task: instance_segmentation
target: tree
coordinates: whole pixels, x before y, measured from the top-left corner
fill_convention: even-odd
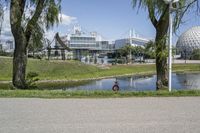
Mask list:
[[[149,41],[145,46],[144,52],[145,54],[145,58],[155,59],[155,43],[153,41]]]
[[[124,62],[128,63],[128,56],[131,56],[133,52],[134,48],[133,46],[129,45],[125,45],[125,46],[119,49],[118,52],[123,58],[124,56],[126,61]],[[130,60],[131,60],[131,59],[130,58]],[[130,61],[129,60],[129,62],[130,62]]]
[[[33,58],[35,56],[35,52],[41,51],[43,47],[43,41],[42,40],[40,41],[38,40],[38,41],[35,41],[35,39],[30,39],[29,46],[28,46],[28,53],[32,53]],[[39,42],[38,41],[39,41]]]
[[[133,50],[133,54],[137,56],[140,56],[144,54],[144,49],[145,51],[144,47],[140,46],[135,46]]]
[[[30,39],[34,37],[33,35],[37,33],[41,33],[40,30],[34,31],[34,28],[38,26],[42,28],[44,26],[48,29],[56,23],[60,22],[59,21],[58,15],[60,10],[60,4],[61,0],[10,0],[10,18],[11,30],[14,37],[15,45],[14,55],[13,60],[13,77],[12,81],[14,86],[17,88],[26,89],[26,81],[25,77],[26,73],[27,57],[27,51],[28,47],[30,44]],[[43,22],[43,25],[39,24],[39,23],[40,18]],[[26,16],[27,11],[29,11],[28,15]]]
[[[169,4],[165,4],[163,0],[132,0],[133,8],[137,8],[135,7],[146,9],[144,10],[148,10],[148,16],[151,22],[156,30],[155,44],[156,46],[156,64],[157,80],[156,85],[158,90],[164,87],[165,85],[166,87],[168,82],[167,77],[167,49],[166,45],[168,29],[169,25]],[[178,28],[184,15],[194,2],[198,1],[199,0],[189,1],[185,0],[181,0],[177,3],[179,4],[173,4],[174,9],[175,8],[179,8],[178,10],[174,11],[174,24],[175,30]]]
[[[200,49],[196,49],[194,50],[193,51],[191,57],[191,59],[196,60],[200,60]]]
[[[44,28],[43,30],[41,26],[40,26],[42,22],[39,21],[40,25],[38,25],[37,23],[34,29],[33,30],[32,36],[31,36],[28,47],[28,53],[32,52],[33,54],[33,58],[35,55],[34,56],[35,52],[41,51],[43,47],[44,42],[45,44],[44,39],[45,41],[44,35],[45,31],[44,33]]]

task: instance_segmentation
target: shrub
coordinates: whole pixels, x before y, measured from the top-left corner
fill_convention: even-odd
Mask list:
[[[37,77],[40,75],[38,73],[34,72],[29,72],[26,77],[26,82],[27,88],[37,88],[36,83],[39,79]]]
[[[196,60],[200,60],[200,49],[195,49],[192,53],[191,59]]]

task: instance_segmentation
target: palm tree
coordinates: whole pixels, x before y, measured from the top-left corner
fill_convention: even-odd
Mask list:
[[[167,55],[166,57],[167,48],[166,46],[167,36],[169,24],[169,4],[165,4],[163,0],[132,0],[133,9],[134,8],[139,7],[137,8],[142,8],[148,11],[148,16],[151,22],[156,30],[155,44],[156,46],[156,64],[157,80],[156,85],[158,90],[164,87],[165,85],[166,87],[168,82],[167,77]],[[178,11],[177,9],[174,13],[175,17],[174,22],[174,26],[176,30],[179,26],[184,15],[189,8],[196,0],[188,2],[187,0],[181,0],[177,3],[179,4],[173,4],[173,7],[176,8],[180,7]]]

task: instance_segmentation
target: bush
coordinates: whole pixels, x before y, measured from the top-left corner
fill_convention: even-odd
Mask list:
[[[192,53],[191,59],[196,60],[200,60],[200,49],[195,49]]]
[[[38,73],[34,72],[29,72],[26,77],[26,82],[27,88],[32,88],[30,89],[35,88],[37,88],[36,83],[39,79],[37,77],[40,75]]]
[[[40,59],[41,61],[42,57],[41,55],[36,55],[35,59],[36,57],[36,59]]]
[[[41,60],[42,59],[42,55],[30,55],[29,53],[28,58],[38,59]]]
[[[3,51],[0,50],[0,56],[5,56],[12,57],[13,55],[13,53],[10,53]]]

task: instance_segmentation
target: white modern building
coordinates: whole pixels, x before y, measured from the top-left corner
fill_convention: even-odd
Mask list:
[[[114,44],[112,44],[108,41],[104,40],[102,40],[102,37],[95,32],[85,33],[87,32],[82,31],[80,27],[78,26],[74,26],[73,31],[74,32],[60,37],[58,33],[55,36],[55,47],[50,49],[53,50],[56,52],[55,56],[59,55],[63,55],[60,53],[65,53],[63,54],[67,55],[67,53],[72,53],[72,57],[71,58],[80,60],[83,56],[86,56],[86,54],[89,54],[93,56],[97,56],[97,54],[102,52],[103,51],[107,51],[114,50]]]
[[[69,41],[70,42],[69,44],[69,48],[74,49],[99,49],[99,47],[97,43],[96,44],[96,40],[95,36],[88,36],[80,34],[81,35],[77,34],[72,34]]]
[[[58,33],[55,35],[58,37],[55,37],[56,41],[55,42],[55,47],[51,49],[53,50],[53,49],[59,54],[54,54],[57,55],[62,55],[58,53],[61,52],[61,49],[65,51],[67,49],[69,50],[65,53],[67,53],[71,52],[73,54],[73,58],[75,59],[79,59],[79,60],[87,54],[85,53],[88,53],[94,57],[95,56],[97,56],[101,54],[112,53],[116,50],[121,48],[126,45],[138,46],[145,47],[143,46],[151,40],[149,39],[143,38],[133,34],[133,31],[131,30],[129,38],[117,39],[119,40],[113,41],[103,40],[101,35],[100,35],[96,32],[87,32],[87,33],[81,30],[81,27],[77,26],[74,26],[73,28],[73,32],[66,35],[60,37]]]
[[[133,37],[129,38],[119,39],[115,41],[115,49],[119,49],[125,46],[125,45],[138,46],[144,47],[144,45],[150,41],[149,39],[136,37]]]
[[[13,52],[14,50],[14,41],[12,40],[1,40],[0,43],[0,49],[6,52]]]
[[[14,41],[12,40],[7,40],[6,43],[7,47],[8,45],[10,50],[14,50]]]
[[[118,39],[115,41],[115,49],[119,49],[125,46],[125,45],[138,46],[145,47],[143,46],[151,40],[146,38],[140,37],[137,35],[136,35],[135,31],[131,29],[129,35],[130,33],[129,37],[126,38]]]
[[[198,49],[200,49],[200,26],[195,26],[197,27],[193,27],[185,32],[180,36],[176,45],[177,51],[180,55],[181,53],[181,57],[184,58],[190,58],[191,54],[192,54],[193,50]]]
[[[71,49],[74,50],[109,50],[111,49],[113,45],[108,42],[110,41],[102,40],[102,37],[95,32],[86,33],[82,31],[80,27],[74,26],[73,33],[71,34],[65,35],[67,36],[60,37],[61,39],[64,43],[66,45]]]

